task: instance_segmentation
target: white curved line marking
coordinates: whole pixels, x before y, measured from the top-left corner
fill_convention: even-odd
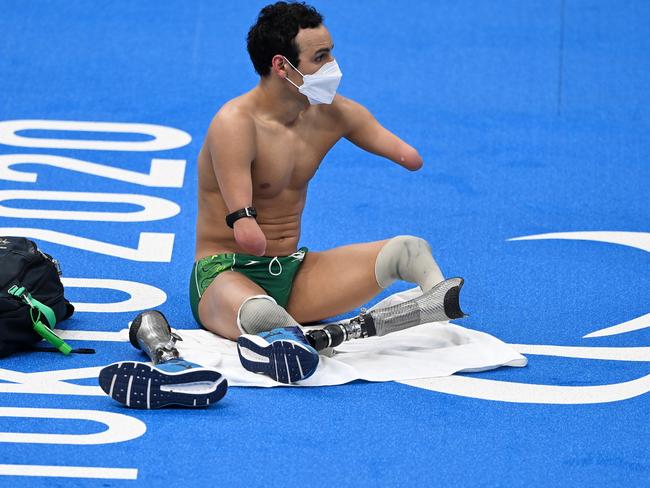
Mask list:
[[[640,232],[604,231],[585,231],[583,232],[569,232],[551,233],[519,237],[510,239],[508,241],[561,239],[568,240],[580,240],[616,244],[634,248],[650,252],[650,233]],[[625,333],[650,327],[650,313],[619,324],[600,329],[583,336],[583,338],[603,337]]]
[[[550,233],[526,236],[519,237],[508,239],[508,241],[531,240],[548,240],[552,239],[579,240],[617,244],[643,250],[650,253],[650,233],[642,232],[602,231],[578,231],[576,232],[566,232]]]
[[[650,389],[650,375],[626,382],[594,386],[582,386],[578,387],[520,383],[482,379],[465,376],[452,375],[447,377],[419,379],[399,382],[412,386],[450,394],[480,399],[518,403],[565,404],[588,404],[614,402],[629,399],[647,393]]]
[[[124,479],[133,480],[137,479],[138,473],[138,469],[132,468],[116,468],[98,467],[76,466],[37,465],[21,464],[0,464],[0,475],[7,476],[46,477],[85,478],[114,479]]]
[[[583,338],[589,338],[609,336],[638,330],[650,327],[650,313],[623,323],[619,324],[595,331],[583,336]]]
[[[529,384],[453,375],[453,376],[402,381],[403,384],[445,393],[479,399],[520,403],[561,404],[590,404],[620,401],[642,395],[650,391],[650,374],[630,381],[605,385],[587,386],[565,386],[538,384]],[[650,361],[650,347],[620,348],[574,347],[539,345],[512,345],[521,353],[568,357],[609,360],[642,361]],[[650,252],[650,234],[639,232],[573,232],[553,233],[527,236],[510,239],[510,241],[555,239],[582,240],[602,242],[627,246]],[[636,319],[591,333],[587,337],[617,334],[650,326],[646,321],[650,316],[648,314]]]
[[[543,345],[509,344],[521,354],[527,354],[587,359],[625,361],[629,361],[650,362],[650,347],[582,347]]]

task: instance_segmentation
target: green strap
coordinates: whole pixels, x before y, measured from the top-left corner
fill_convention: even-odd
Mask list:
[[[58,336],[49,328],[45,325],[38,319],[34,324],[34,328],[37,333],[61,352],[65,355],[69,355],[72,349],[65,341]]]
[[[14,285],[8,291],[9,294],[24,301],[31,308],[30,313],[34,329],[38,334],[64,354],[68,355],[72,349],[69,345],[52,331],[56,324],[56,317],[54,311],[48,306],[33,298],[29,292],[25,288]],[[50,326],[49,327],[40,320],[41,316],[44,316]],[[38,316],[34,319],[33,312],[38,312]]]

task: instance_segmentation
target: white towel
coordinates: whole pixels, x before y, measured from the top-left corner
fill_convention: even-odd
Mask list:
[[[488,334],[468,329],[447,322],[422,324],[422,325],[383,336],[349,341],[336,348],[335,353],[332,357],[321,355],[317,370],[313,375],[295,386],[320,386],[344,384],[359,379],[370,381],[395,381],[446,376],[459,372],[477,372],[507,366],[524,367],[527,363],[526,358],[514,350],[511,346]],[[235,343],[204,330],[175,330],[184,340],[176,344],[181,356],[190,361],[217,369],[227,378],[230,386],[255,386],[262,387],[285,386],[263,375],[248,372],[240,364]],[[418,287],[390,296],[370,309],[391,306],[414,298],[422,294]]]

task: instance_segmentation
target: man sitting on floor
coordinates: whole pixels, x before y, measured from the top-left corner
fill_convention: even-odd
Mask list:
[[[426,292],[443,279],[426,240],[411,236],[399,236],[387,240],[349,245],[321,252],[310,252],[304,247],[298,248],[303,211],[309,183],[327,152],[342,138],[415,172],[424,164],[414,148],[380,125],[365,107],[335,93],[342,75],[333,54],[333,41],[320,13],[303,3],[278,2],[263,8],[248,34],[248,51],[260,81],[253,89],[227,102],[214,116],[198,158],[199,187],[195,261],[190,280],[190,294],[193,316],[204,328],[238,342],[239,358],[248,370],[267,374],[279,382],[294,382],[311,376],[318,363],[318,354],[306,340],[298,324],[317,321],[353,310],[399,279],[416,283]]]

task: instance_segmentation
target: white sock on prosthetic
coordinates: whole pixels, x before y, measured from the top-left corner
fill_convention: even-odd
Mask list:
[[[270,296],[266,295],[258,295],[247,298],[242,304],[239,309],[237,317],[237,324],[240,330],[244,334],[256,334],[282,327],[300,326],[293,318],[293,317]]]
[[[398,236],[391,239],[380,251],[376,259],[375,270],[376,280],[380,287],[386,288],[396,281],[400,280],[415,283],[425,292],[445,279],[432,255],[430,246],[424,239],[412,236]]]

